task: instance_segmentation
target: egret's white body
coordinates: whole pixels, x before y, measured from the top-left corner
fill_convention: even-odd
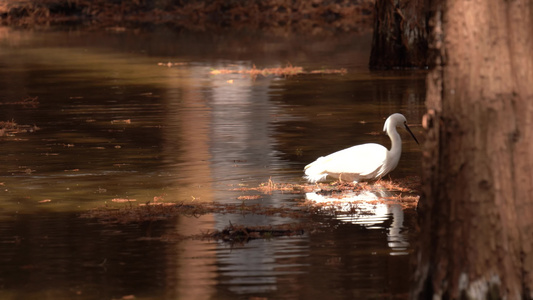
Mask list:
[[[319,158],[305,167],[305,178],[310,182],[316,182],[324,180],[328,176],[344,181],[348,181],[357,182],[363,180],[371,180],[378,179],[395,169],[398,164],[401,154],[402,149],[400,136],[396,129],[397,126],[403,125],[411,134],[417,143],[416,137],[412,133],[407,125],[406,119],[402,114],[396,113],[388,117],[384,125],[383,129],[391,139],[391,150],[379,144],[371,143],[359,145],[338,151],[324,157]]]

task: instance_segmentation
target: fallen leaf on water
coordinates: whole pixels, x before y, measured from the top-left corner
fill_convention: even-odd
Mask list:
[[[114,124],[131,124],[131,119],[126,119],[122,120],[112,120],[111,123]]]
[[[153,202],[164,201],[164,196],[154,196],[153,198]]]

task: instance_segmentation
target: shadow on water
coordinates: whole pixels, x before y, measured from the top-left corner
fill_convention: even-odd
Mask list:
[[[209,214],[198,217],[178,217],[164,221],[123,224],[104,224],[77,216],[100,205],[121,206],[112,200],[128,199],[136,205],[156,200],[171,202],[193,201],[255,204],[292,207],[304,198],[302,194],[243,192],[241,187],[254,187],[271,179],[276,182],[302,183],[302,167],[319,156],[359,143],[376,142],[389,146],[389,139],[381,132],[385,118],[394,111],[404,113],[420,139],[424,92],[424,72],[375,73],[367,71],[370,35],[294,36],[271,36],[245,32],[218,34],[178,32],[162,27],[148,30],[104,31],[22,31],[0,28],[0,120],[38,126],[38,131],[0,137],[0,240],[0,298],[101,299],[141,298],[150,299],[229,299],[259,297],[282,299],[405,298],[408,291],[408,266],[414,229],[415,212],[394,205],[380,208],[380,221],[372,225],[326,217],[322,222],[331,230],[306,233],[301,236],[254,240],[237,247],[220,242],[187,239],[165,243],[158,238],[168,233],[195,233],[223,228],[229,224],[264,226],[288,223],[291,218],[265,215]],[[282,68],[289,63],[307,70],[346,69],[346,74],[310,74],[287,77],[273,76],[252,78],[241,74],[211,74],[212,69]],[[405,138],[403,157],[392,178],[418,175],[420,151],[415,143]],[[39,97],[37,106],[14,104],[27,97]],[[255,195],[244,201],[242,195]]]

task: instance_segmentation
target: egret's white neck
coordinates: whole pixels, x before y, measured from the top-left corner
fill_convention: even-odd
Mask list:
[[[396,126],[390,124],[389,123],[386,131],[391,140],[391,148],[389,151],[389,155],[393,156],[398,157],[398,161],[402,150],[402,143],[401,138],[399,134],[396,129]]]

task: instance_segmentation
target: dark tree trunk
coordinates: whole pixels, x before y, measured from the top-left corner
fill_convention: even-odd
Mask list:
[[[423,124],[427,132],[423,163],[424,192],[420,202],[421,237],[416,256],[416,268],[412,299],[533,299],[533,2],[526,0],[505,1],[491,0],[433,0],[431,6],[431,31],[432,70],[428,76],[427,111]]]
[[[427,67],[427,49],[426,0],[376,0],[375,4],[374,31],[370,61],[370,69],[422,68]]]

